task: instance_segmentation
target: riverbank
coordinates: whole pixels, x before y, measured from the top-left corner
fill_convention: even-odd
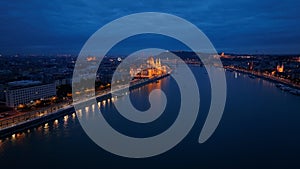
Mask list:
[[[28,113],[31,115],[25,114],[21,117],[18,117],[18,121],[16,124],[13,120],[11,121],[6,121],[8,122],[2,121],[0,122],[1,126],[6,126],[0,129],[0,139],[10,136],[16,133],[24,131],[28,129],[36,127],[40,125],[56,119],[60,117],[74,113],[75,113],[75,110],[72,104],[67,106],[63,107],[53,112],[47,113],[42,113],[43,111]],[[129,90],[130,90],[141,87],[150,83],[156,82],[156,81],[166,77],[170,75],[171,74],[166,74],[159,76],[149,79],[144,79],[130,85]],[[103,93],[94,97],[97,99],[104,99],[111,96],[111,91],[105,93]],[[118,89],[118,91],[126,90],[128,86],[126,86],[126,87]],[[31,114],[34,114],[39,113],[37,116],[33,116],[33,119]],[[85,102],[89,100],[84,101]]]
[[[47,115],[32,119],[24,121],[14,125],[0,130],[0,139],[10,136],[16,133],[18,133],[31,128],[37,127],[40,125],[56,119],[65,115],[70,114],[75,112],[74,108],[73,106],[69,106],[61,109],[53,113]]]
[[[281,78],[272,76],[267,74],[262,73],[258,73],[245,70],[231,67],[227,67],[224,69],[231,71],[235,71],[241,73],[247,74],[251,76],[254,76],[260,78],[276,83],[283,84],[287,86],[295,89],[300,90],[300,85],[299,85],[292,83],[286,79]]]

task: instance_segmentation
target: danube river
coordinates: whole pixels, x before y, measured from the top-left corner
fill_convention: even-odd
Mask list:
[[[132,159],[116,156],[100,148],[85,134],[78,121],[75,113],[61,118],[25,132],[16,134],[0,141],[0,168],[96,168],[204,168],[300,168],[300,108],[300,97],[279,90],[274,83],[257,78],[253,79],[245,75],[232,72],[226,72],[227,82],[227,100],[225,110],[221,121],[216,131],[208,141],[202,144],[198,144],[198,138],[209,108],[210,98],[210,87],[205,69],[201,67],[191,67],[196,77],[200,89],[201,103],[198,118],[195,125],[185,139],[170,151],[154,157],[142,159]],[[170,76],[132,91],[130,96],[134,106],[140,110],[146,110],[151,105],[146,101],[150,90],[161,88],[166,94],[168,101],[165,112],[156,120],[148,124],[139,125],[123,118],[116,110],[112,102],[101,103],[101,109],[104,116],[113,128],[126,135],[137,137],[147,137],[159,134],[171,126],[176,118],[180,104],[180,95],[175,81]],[[123,101],[121,96],[117,101]],[[94,114],[93,109],[88,109]]]

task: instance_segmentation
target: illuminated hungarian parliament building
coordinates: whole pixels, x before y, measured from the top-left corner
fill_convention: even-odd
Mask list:
[[[162,75],[166,74],[167,72],[168,67],[166,65],[162,65],[161,62],[161,60],[159,58],[155,59],[153,57],[149,57],[147,60],[147,64],[143,64],[138,68],[131,68],[130,70],[130,74],[132,78],[137,79],[147,79]]]

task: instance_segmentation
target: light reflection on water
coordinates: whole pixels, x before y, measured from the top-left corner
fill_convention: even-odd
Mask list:
[[[95,104],[93,104],[92,107],[92,112],[95,112]]]
[[[59,127],[59,123],[58,119],[56,119],[53,124],[53,128],[56,129]]]
[[[77,122],[76,115],[77,114],[73,113],[70,115],[66,115],[61,118],[53,120],[53,121],[45,123],[41,125],[34,128],[28,129],[22,132],[16,133],[11,135],[11,136],[4,139],[0,139],[0,152],[1,154],[4,150],[4,146],[7,145],[11,144],[10,146],[14,145],[15,144],[22,144],[24,140],[29,139],[33,136],[36,137],[42,137],[51,136],[51,134],[59,136],[63,133],[63,135],[68,135],[68,128],[72,125],[76,124]]]
[[[200,163],[210,165],[208,157],[215,157],[220,164],[225,164],[233,158],[249,162],[257,160],[261,163],[269,163],[276,158],[283,158],[283,155],[287,155],[287,167],[289,162],[288,160],[298,157],[288,151],[292,150],[296,153],[300,153],[300,146],[297,144],[300,140],[297,136],[283,137],[289,135],[288,132],[295,133],[299,132],[299,116],[295,105],[299,105],[300,101],[300,97],[294,96],[275,87],[274,83],[269,82],[258,78],[252,79],[247,76],[249,75],[239,74],[235,75],[234,72],[227,72],[229,98],[224,116],[219,127],[211,140],[202,145],[195,144],[202,125],[197,126],[194,132],[193,138],[188,138],[186,142],[170,153],[166,153],[165,159],[172,159],[160,163],[172,165],[176,163],[180,166],[180,162],[185,161],[191,162],[191,166],[196,166]],[[111,110],[114,101],[122,101],[122,97],[114,97],[116,98],[105,99],[100,101],[96,104],[73,113],[62,117],[25,132],[18,133],[5,139],[0,140],[0,159],[5,156],[17,158],[24,163],[33,159],[19,154],[36,153],[31,156],[38,156],[41,150],[34,150],[35,146],[42,149],[49,157],[55,148],[64,157],[58,157],[52,156],[51,163],[58,165],[59,159],[63,158],[67,161],[65,166],[69,166],[69,161],[85,153],[89,162],[98,161],[94,164],[104,163],[106,158],[110,159],[108,166],[111,165],[115,166],[114,162],[121,159],[112,155],[108,157],[107,153],[100,149],[89,140],[82,130],[77,118],[87,115],[93,116],[97,109],[96,106],[102,110]],[[161,80],[159,83],[152,83],[146,86],[132,90],[134,97],[151,91],[155,87],[161,87],[167,89],[163,92],[170,93],[168,84],[164,86]],[[150,160],[149,167],[154,168],[156,163]],[[125,168],[129,167],[129,162],[124,159]],[[199,72],[196,77],[203,76],[204,79],[205,73]],[[145,104],[145,100],[140,100],[135,104]],[[50,159],[44,158],[42,162],[50,162]],[[272,159],[268,161],[262,157],[268,157]],[[103,111],[106,115],[110,113],[109,111]],[[198,153],[193,157],[190,153]],[[270,149],[274,154],[267,153]],[[231,168],[230,167],[214,167],[217,168]],[[284,140],[288,140],[288,144],[284,143]],[[257,153],[261,150],[263,153]]]
[[[72,119],[75,120],[76,116],[76,114],[74,113],[72,113]]]

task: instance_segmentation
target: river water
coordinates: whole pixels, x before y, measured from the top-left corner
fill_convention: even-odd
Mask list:
[[[106,151],[96,145],[84,132],[75,114],[69,115],[30,130],[16,134],[0,141],[0,168],[110,168],[210,168],[300,168],[300,108],[300,97],[279,90],[274,83],[257,78],[253,79],[245,75],[232,72],[226,72],[227,84],[227,100],[225,110],[221,122],[212,137],[206,143],[198,144],[198,138],[209,109],[210,97],[210,87],[207,75],[203,67],[191,67],[197,79],[201,97],[201,105],[196,123],[185,139],[171,150],[158,156],[142,159],[133,159],[117,156]],[[149,93],[154,89],[161,88],[165,93],[168,99],[167,107],[163,115],[156,120],[148,124],[139,125],[125,119],[119,114],[111,101],[101,105],[102,113],[109,123],[118,131],[124,134],[135,137],[147,137],[159,134],[171,126],[176,118],[180,104],[180,96],[177,85],[171,77],[167,77],[156,83],[152,83],[132,91],[130,95],[133,105],[140,110],[146,110],[150,105],[147,100]]]

